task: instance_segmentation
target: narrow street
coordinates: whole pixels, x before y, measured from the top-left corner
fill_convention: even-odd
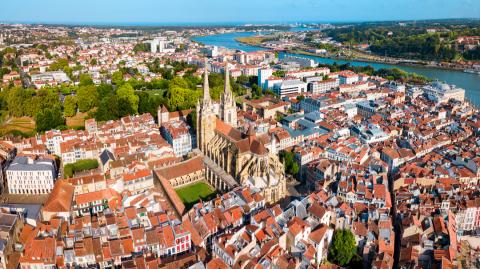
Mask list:
[[[391,196],[392,206],[391,213],[395,235],[394,256],[394,262],[393,267],[394,269],[398,268],[398,264],[400,256],[401,242],[401,220],[399,216],[397,216],[396,207],[395,196],[393,186],[394,186],[394,182],[393,178],[391,174],[390,173],[388,177],[389,185],[389,191]]]

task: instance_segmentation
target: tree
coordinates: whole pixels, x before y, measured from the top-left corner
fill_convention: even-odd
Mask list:
[[[286,73],[286,72],[282,70],[280,70],[273,72],[273,74],[271,75],[278,77],[284,77]]]
[[[46,88],[36,91],[36,95],[35,98],[38,98],[40,102],[41,108],[41,109],[46,108],[61,107],[61,105],[58,94],[58,89],[52,88]]]
[[[99,168],[98,167],[99,165],[98,160],[94,159],[83,159],[85,160],[80,160],[74,163],[70,163],[65,165],[64,168],[64,174],[65,178],[69,178],[73,176],[76,172]]]
[[[35,117],[36,127],[36,131],[41,132],[49,130],[65,124],[65,120],[62,115],[61,111],[59,107],[54,107],[56,108],[46,108],[38,112]]]
[[[223,87],[224,83],[223,75],[219,73],[210,73],[208,77],[209,81],[209,84],[210,88],[219,87]]]
[[[108,95],[102,99],[96,112],[95,113],[95,119],[99,121],[103,121],[114,120],[118,119],[120,114],[118,97],[114,94],[109,94],[111,95]]]
[[[112,85],[110,84],[101,83],[97,88],[97,92],[98,92],[99,99],[102,99],[107,96],[115,93],[115,91]]]
[[[35,119],[36,131],[40,132],[43,131],[47,130],[50,122],[52,121],[51,114],[52,113],[47,113],[46,109],[45,111],[41,111],[36,114]]]
[[[65,97],[64,104],[64,115],[67,117],[71,117],[75,116],[77,107],[77,100],[76,96],[70,95],[69,95]]]
[[[169,83],[169,87],[179,87],[187,89],[187,88],[191,88],[188,82],[184,78],[180,77],[174,77]]]
[[[196,110],[194,110],[188,114],[187,118],[187,122],[192,129],[195,130],[196,130],[197,126],[197,114]]]
[[[169,110],[172,111],[187,109],[194,107],[202,93],[202,92],[196,89],[195,90],[183,88],[175,86],[168,89],[165,97],[166,97],[165,103]]]
[[[246,85],[247,84],[250,82],[249,77],[244,75],[239,75],[241,76],[237,77],[236,82],[238,82],[238,83]]]
[[[57,60],[50,65],[49,70],[54,71],[60,70],[64,70],[64,68],[68,67],[68,59],[62,58]]]
[[[63,84],[62,86],[61,84],[60,92],[64,95],[69,95],[73,92],[75,92],[77,88],[75,86],[67,84]]]
[[[150,44],[144,43],[139,43],[134,46],[133,50],[135,53],[138,52],[146,52],[150,51]]]
[[[86,74],[81,74],[79,77],[79,84],[80,88],[82,86],[87,86],[94,85],[93,81],[90,75]]]
[[[477,46],[475,49],[471,50],[467,50],[463,55],[466,59],[471,60],[480,60],[480,46]]]
[[[117,71],[113,73],[111,79],[112,83],[116,85],[119,85],[123,83],[123,73],[121,71]]]
[[[253,84],[252,87],[252,98],[257,99],[263,96],[263,93],[261,87],[260,88],[257,84]]]
[[[11,90],[10,88],[6,94],[6,100],[8,108],[10,115],[19,117],[24,115],[24,104],[26,104],[28,99],[32,97],[28,95],[28,94],[26,90],[25,90],[21,88],[17,87],[12,89]]]
[[[220,97],[224,89],[224,87],[222,86],[217,86],[215,87],[211,87],[210,90],[210,96],[212,99],[217,101],[220,100]]]
[[[168,89],[167,94],[167,104],[166,104],[170,111],[173,111],[181,109],[180,108],[185,106],[188,93],[186,89],[178,87],[173,87]]]
[[[58,89],[48,88],[44,88],[36,91],[29,89],[24,89],[25,101],[23,104],[23,115],[31,116],[33,117],[40,111],[46,108],[61,108],[61,104],[58,95]]]
[[[149,113],[156,118],[157,114],[157,109],[163,102],[164,101],[162,97],[156,96],[151,96],[148,92],[142,91],[144,92],[137,92],[135,93],[139,96],[139,100],[138,113],[140,114]]]
[[[295,176],[298,174],[299,170],[299,166],[295,159],[295,156],[293,152],[283,151],[281,152],[280,153],[280,158],[281,160],[284,164],[285,172],[294,176]]]
[[[293,162],[291,167],[290,169],[290,173],[294,176],[296,176],[298,173],[300,169],[298,164],[297,162]]]
[[[125,116],[132,115],[137,113],[132,106],[130,101],[128,99],[124,98],[119,98],[118,101],[118,105],[119,111],[118,118],[124,117]],[[137,95],[136,97],[138,97]]]
[[[78,88],[77,93],[77,102],[78,108],[81,112],[85,112],[97,106],[98,102],[98,93],[95,86],[94,85],[90,85],[88,86],[82,86]]]
[[[355,239],[353,234],[350,230],[346,229],[335,230],[332,240],[332,242],[329,248],[328,259],[331,262],[343,267],[349,263],[356,253],[356,244]]]
[[[120,101],[121,99],[128,101],[125,105],[129,105],[130,109],[127,111],[131,111],[133,113],[138,113],[139,100],[139,96],[136,95],[134,90],[132,86],[129,84],[122,84],[117,90],[117,95]],[[122,106],[119,107],[122,108]]]
[[[162,76],[162,78],[167,79],[165,80],[170,80],[174,78],[174,77],[173,73],[171,69],[170,69],[163,68],[159,70]]]

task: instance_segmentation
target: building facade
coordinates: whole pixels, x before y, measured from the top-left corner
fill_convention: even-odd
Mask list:
[[[171,122],[163,123],[161,130],[162,136],[166,139],[168,143],[172,145],[175,155],[179,157],[188,154],[192,149],[192,139],[189,127],[184,121],[175,121]]]
[[[11,194],[46,194],[50,193],[54,186],[54,183],[57,177],[57,170],[54,160],[45,158],[35,158],[24,156],[16,157],[8,168],[6,173],[9,192]]]

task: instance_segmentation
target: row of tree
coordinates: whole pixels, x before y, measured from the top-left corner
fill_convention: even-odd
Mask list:
[[[15,87],[8,88],[0,93],[0,110],[8,111],[9,115],[17,117],[26,116],[35,118],[37,124],[35,129],[40,132],[55,128],[65,128],[65,117],[73,117],[79,112],[87,112],[89,117],[93,117],[100,121],[114,120],[128,115],[149,113],[156,117],[158,107],[163,104],[171,111],[193,108],[203,93],[202,89],[198,86],[202,84],[202,79],[189,72],[182,77],[173,75],[170,79],[158,79],[147,82],[142,80],[132,79],[124,81],[124,72],[118,71],[111,76],[112,84],[105,84],[95,85],[88,75],[80,75],[78,86],[66,85],[58,87],[51,87],[38,90]],[[213,99],[218,100],[224,87],[224,79],[221,74],[213,73],[209,75],[210,93]],[[231,87],[236,95],[245,95],[245,88],[231,78]],[[183,68],[189,69],[190,67],[184,64],[172,63],[174,71]],[[237,81],[246,82],[251,81],[248,77],[242,77]],[[64,66],[61,61],[53,67],[62,69]]]
[[[428,32],[427,29],[432,28],[438,28],[438,25],[423,25],[419,27],[412,26],[406,27],[395,25],[360,24],[347,27],[342,27],[326,30],[325,33],[336,40],[351,45],[366,43],[370,45],[370,49],[373,53],[390,56],[414,58],[428,60],[449,61],[464,58],[470,60],[480,60],[480,47],[473,51],[460,51],[455,43],[456,38],[460,36],[473,36],[480,35],[480,25],[467,26],[445,25],[437,32]]]
[[[336,62],[332,64],[319,64],[319,67],[327,67],[333,72],[343,71],[346,70],[350,70],[356,73],[363,73],[369,75],[377,76],[385,78],[389,80],[394,80],[399,81],[405,83],[422,84],[426,83],[430,81],[430,79],[424,76],[415,73],[407,72],[397,68],[383,68],[375,70],[375,68],[369,65],[365,66],[353,66],[348,63],[342,64],[337,64]]]
[[[374,53],[381,55],[385,55],[397,57],[412,57],[427,60],[432,60],[451,61],[457,59],[462,55],[455,49],[455,45],[449,40],[443,40],[438,34],[422,34],[406,37],[396,37],[388,39],[376,40],[370,44],[370,50]]]

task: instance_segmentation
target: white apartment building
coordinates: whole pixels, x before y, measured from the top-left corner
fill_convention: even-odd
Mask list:
[[[64,83],[70,82],[70,80],[66,73],[62,71],[50,71],[52,72],[48,72],[37,74],[35,74],[31,76],[31,81],[32,83],[37,89],[41,88],[46,85],[55,86],[59,84]]]
[[[325,68],[321,67],[323,68],[315,68],[311,69],[294,71],[290,71],[285,74],[285,77],[294,77],[299,79],[303,79],[309,77],[319,76],[324,77],[322,76],[327,75],[330,73],[330,69],[329,68]]]
[[[176,156],[179,157],[183,156],[189,153],[192,149],[192,138],[190,132],[189,126],[184,122],[179,120],[180,121],[176,121],[168,122],[162,125],[161,130],[162,135],[173,148],[173,150]]]
[[[273,73],[273,69],[269,68],[261,68],[259,69],[258,70],[258,86],[262,88],[262,89],[266,89],[267,88],[265,84],[266,80],[271,77]]]
[[[154,188],[154,181],[152,171],[153,170],[148,169],[137,171],[133,173],[127,173],[123,175],[124,187],[124,189],[129,191],[133,194],[143,193],[144,192],[150,189]]]
[[[316,66],[316,64],[314,60],[306,57],[301,57],[295,56],[287,55],[283,57],[282,62],[288,63],[291,62],[298,64],[301,67],[307,67],[311,68]]]
[[[366,91],[370,89],[375,89],[376,87],[376,85],[372,83],[366,82],[354,82],[356,83],[348,84],[343,84],[339,86],[339,89],[340,93],[353,93],[362,91]]]
[[[349,71],[344,71],[339,74],[340,84],[352,84],[359,81],[359,75],[353,72]]]
[[[362,143],[367,144],[376,143],[384,141],[389,139],[391,137],[383,131],[377,124],[368,124],[367,126],[363,125],[355,125],[351,127],[352,134],[359,138]]]
[[[314,93],[312,94],[317,94],[324,93],[331,90],[331,89],[336,88],[339,86],[339,79],[326,79],[328,80],[318,81],[314,81],[309,83],[308,86],[308,91]]]
[[[432,101],[436,103],[443,103],[447,102],[451,99],[454,99],[463,102],[465,98],[465,89],[459,88],[454,85],[449,85],[445,83],[440,83],[438,81],[424,87],[423,86],[423,91],[427,98]]]
[[[263,90],[272,89],[276,87],[278,87],[282,84],[283,80],[283,78],[281,78],[272,76],[268,78],[267,78],[263,84]]]
[[[283,97],[289,95],[299,95],[306,92],[307,90],[307,84],[304,82],[298,79],[286,79],[288,80],[283,80],[281,84],[277,85],[274,88],[274,92],[280,96],[281,97]]]
[[[6,171],[8,188],[10,194],[29,194],[33,195],[38,194],[46,194],[50,193],[54,186],[54,183],[57,176],[55,163],[53,159],[41,158],[35,159],[25,156],[21,156],[15,158]]]

